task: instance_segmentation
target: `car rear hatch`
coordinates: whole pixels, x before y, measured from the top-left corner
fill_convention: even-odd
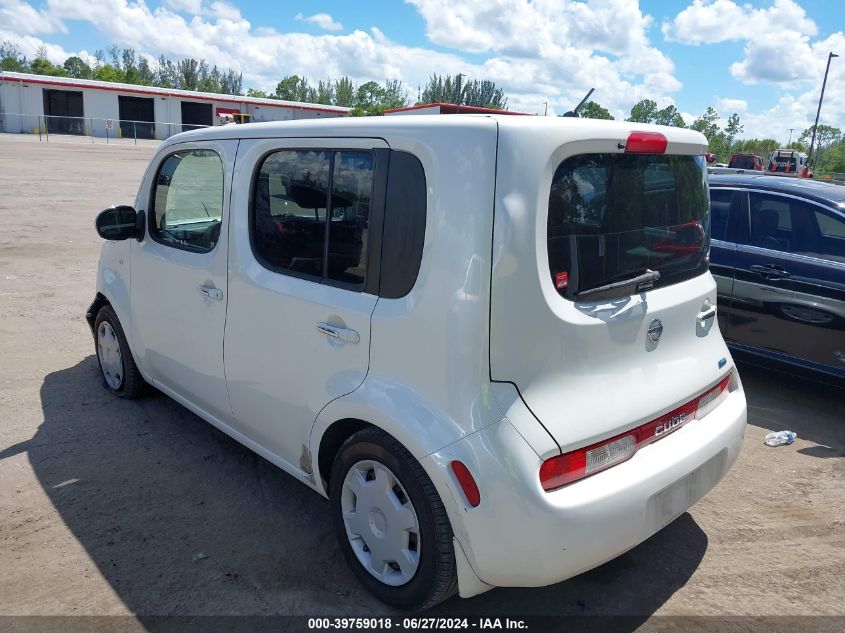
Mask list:
[[[695,418],[684,407],[723,382],[732,365],[715,319],[716,285],[708,271],[709,207],[703,136],[694,131],[636,124],[566,119],[551,122],[540,120],[524,122],[500,121],[491,300],[491,378],[515,385],[524,403],[563,452],[588,446],[634,429],[675,411],[686,411],[679,421]],[[548,450],[534,446],[545,459]]]

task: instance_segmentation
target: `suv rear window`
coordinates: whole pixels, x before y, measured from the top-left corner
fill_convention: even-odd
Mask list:
[[[729,163],[729,168],[744,169],[754,169],[756,163],[754,157],[749,155],[738,155],[733,157],[732,157]]]
[[[704,273],[708,268],[709,232],[709,199],[706,182],[706,164],[703,156],[634,154],[584,154],[565,159],[556,170],[551,187],[547,233],[550,273],[558,293],[569,299],[592,300],[623,296],[676,283]]]

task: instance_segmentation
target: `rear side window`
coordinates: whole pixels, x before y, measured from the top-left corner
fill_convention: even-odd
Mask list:
[[[308,278],[329,280],[360,291],[365,283],[370,209],[373,189],[374,161],[372,151],[282,150],[273,153],[264,159],[256,177],[253,194],[252,234],[255,252],[264,265],[277,271]]]
[[[160,243],[185,250],[202,253],[212,251],[219,239],[223,204],[223,168],[221,159],[216,152],[209,150],[185,150],[169,155],[162,164],[156,178],[149,229],[153,238]]]
[[[790,197],[754,192],[750,192],[750,213],[751,245],[775,251],[845,261],[845,221],[821,210],[815,205]]]
[[[709,232],[709,201],[704,157],[698,156],[612,154],[585,154],[566,159],[556,170],[551,187],[547,233],[550,272],[553,283],[561,295],[570,299],[591,300],[626,295],[676,283],[704,273],[708,266]]]

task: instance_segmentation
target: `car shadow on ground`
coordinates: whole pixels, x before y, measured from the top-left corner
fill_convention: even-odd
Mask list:
[[[73,366],[47,375],[41,390],[44,420],[33,439],[4,451],[0,458],[25,450],[36,475],[64,522],[129,610],[141,617],[169,615],[399,615],[364,592],[348,568],[334,538],[326,500],[166,397],[158,395],[134,402],[122,401],[105,392],[94,355]],[[452,599],[426,615],[496,616],[515,615],[634,615],[627,628],[634,629],[684,585],[698,567],[707,548],[708,538],[688,513],[683,515],[659,534],[615,560],[571,580],[544,588],[495,590],[468,600]]]
[[[833,384],[799,375],[783,367],[768,367],[744,361],[737,365],[747,397],[749,424],[773,431],[790,430],[797,433],[798,438],[812,442],[818,445],[799,449],[799,453],[814,457],[827,458],[845,457],[845,426],[842,422],[845,399],[845,385]]]

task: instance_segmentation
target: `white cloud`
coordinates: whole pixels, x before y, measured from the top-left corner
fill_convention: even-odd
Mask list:
[[[716,107],[719,112],[732,113],[736,112],[741,114],[747,111],[748,107],[747,101],[742,99],[724,98],[720,98],[716,100]]]
[[[794,0],[776,0],[767,8],[754,8],[747,4],[738,4],[732,0],[695,0],[672,20],[663,23],[662,30],[666,39],[692,45],[715,44],[727,41],[745,41],[743,59],[730,65],[730,72],[733,77],[746,84],[771,83],[789,87],[795,82],[807,82],[815,80],[826,56],[818,49],[827,46],[822,42],[811,42],[811,38],[818,34],[818,26]],[[827,39],[833,39],[842,35],[840,31]]]
[[[343,25],[333,19],[331,15],[326,13],[319,13],[306,17],[302,13],[298,13],[295,17],[296,20],[308,22],[313,24],[324,30],[331,31],[338,31],[343,30]]]
[[[415,99],[417,86],[424,85],[433,72],[494,80],[508,95],[510,109],[542,113],[547,103],[550,113],[569,111],[591,87],[596,87],[595,98],[618,117],[626,117],[633,103],[647,97],[664,104],[673,101],[669,95],[681,88],[672,61],[650,43],[647,31],[653,19],[641,12],[637,0],[534,0],[468,0],[457,6],[443,0],[410,0],[424,20],[430,41],[454,50],[449,52],[400,44],[375,28],[342,34],[281,33],[265,26],[254,26],[230,3],[193,0],[168,0],[158,8],[135,0],[48,0],[43,16],[59,28],[66,21],[85,21],[101,33],[104,41],[132,48],[149,57],[165,56],[206,58],[210,64],[244,70],[244,86],[272,91],[280,78],[294,73],[314,80],[348,75],[355,81],[402,79]],[[13,42],[31,34],[16,27],[11,29]],[[322,28],[338,24],[329,15]],[[471,62],[463,55],[481,52]],[[21,3],[25,0],[0,0]]]
[[[33,6],[22,0],[0,0],[0,24],[4,30],[11,31],[23,35],[46,34],[58,32],[66,32],[66,27],[60,20],[55,18],[49,11],[35,9]]]
[[[167,7],[173,10],[191,14],[200,14],[202,11],[202,0],[164,0],[163,4]]]
[[[775,0],[770,8],[754,9],[748,4],[738,5],[732,0],[693,0],[692,4],[683,10],[672,20],[662,23],[663,34],[668,40],[691,44],[711,44],[733,40],[763,39],[787,31],[809,36],[816,35],[817,26],[794,0]]]

